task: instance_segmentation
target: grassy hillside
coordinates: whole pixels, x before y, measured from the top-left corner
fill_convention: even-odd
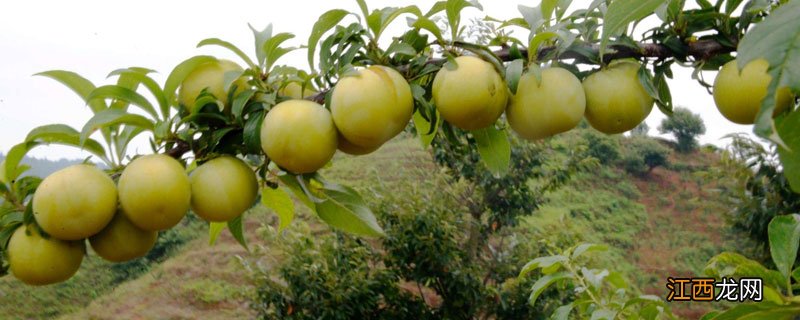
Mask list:
[[[672,155],[669,168],[657,168],[645,176],[634,176],[613,165],[603,166],[597,170],[580,174],[564,187],[548,195],[548,203],[521,223],[514,232],[528,245],[538,246],[542,240],[561,245],[583,241],[605,243],[614,248],[599,261],[606,268],[622,271],[648,293],[664,296],[666,276],[696,275],[709,257],[731,246],[724,221],[720,218],[725,210],[714,199],[713,184],[699,177],[702,172],[717,162],[717,156],[709,151],[700,151],[689,155]],[[248,277],[248,268],[270,268],[284,260],[277,241],[282,240],[269,225],[276,225],[275,217],[265,209],[255,208],[247,215],[246,230],[253,252],[247,253],[225,232],[216,246],[209,246],[202,227],[191,233],[197,238],[183,247],[170,260],[154,266],[138,279],[118,284],[102,280],[109,277],[107,266],[90,256],[76,278],[60,285],[34,289],[20,286],[16,280],[2,279],[0,285],[5,296],[0,305],[0,318],[44,318],[61,314],[63,319],[110,319],[125,318],[216,319],[251,318],[255,315],[249,307],[249,299],[254,289]],[[423,181],[441,173],[415,139],[395,139],[375,153],[364,157],[338,156],[333,166],[324,170],[325,177],[359,188],[365,197],[381,197],[370,190],[377,184],[399,188],[409,185],[401,183],[410,179]],[[678,314],[694,319],[710,305],[673,304]],[[300,220],[309,221],[309,232],[328,232],[327,227],[321,224],[305,210],[301,210]],[[7,299],[11,291],[15,299]],[[567,135],[564,140],[576,137]],[[25,301],[22,308],[18,301]]]

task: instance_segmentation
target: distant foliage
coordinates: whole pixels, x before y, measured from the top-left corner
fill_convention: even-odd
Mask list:
[[[706,132],[706,128],[701,117],[697,114],[693,113],[688,109],[682,107],[674,108],[672,116],[665,118],[662,122],[658,129],[661,134],[670,133],[677,139],[677,150],[683,153],[687,153],[695,150],[698,144],[697,138]]]
[[[622,159],[621,162],[625,170],[631,174],[644,175],[648,174],[655,168],[659,166],[665,166],[669,163],[668,159],[670,154],[670,149],[664,146],[657,141],[649,138],[633,137],[625,140],[625,154]]]
[[[730,215],[734,228],[746,234],[753,240],[762,245],[761,250],[768,251],[768,224],[774,217],[800,212],[800,194],[794,193],[791,189],[778,160],[778,156],[775,148],[767,149],[758,142],[744,135],[734,135],[729,146],[723,153],[723,167],[718,174],[722,179],[734,179],[736,188],[726,190],[723,194],[732,208]]]
[[[631,136],[640,136],[644,137],[648,136],[649,130],[650,129],[646,122],[643,122],[629,132]]]
[[[599,133],[593,130],[586,130],[583,136],[587,146],[586,155],[596,159],[602,164],[609,164],[614,162],[620,158],[621,154],[619,140],[617,136],[611,136]]]

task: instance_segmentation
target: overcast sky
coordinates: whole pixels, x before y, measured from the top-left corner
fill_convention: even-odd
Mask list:
[[[142,0],[133,2],[91,0],[61,1],[0,1],[0,152],[5,152],[24,139],[29,130],[41,125],[56,123],[68,124],[79,130],[92,115],[81,99],[64,86],[51,79],[32,75],[46,70],[61,69],[77,72],[98,85],[114,83],[104,77],[111,71],[122,67],[139,66],[159,71],[155,78],[161,83],[176,64],[193,55],[208,54],[239,61],[224,49],[211,47],[195,48],[201,39],[215,37],[232,42],[252,56],[253,39],[247,23],[259,29],[272,22],[275,32],[291,32],[298,36],[289,43],[296,45],[305,43],[312,26],[320,14],[337,6],[358,13],[356,2],[347,0],[333,1],[163,1]],[[709,94],[691,78],[691,70],[674,67],[676,78],[669,82],[675,104],[689,107],[704,118],[708,131],[701,139],[702,143],[723,144],[722,136],[732,132],[752,132],[752,127],[732,124],[719,115]],[[483,2],[484,14],[470,8],[466,12],[478,16],[486,15],[506,19],[519,16],[517,4],[535,5],[539,1],[500,0]],[[69,147],[49,146],[34,150],[30,155],[51,158],[79,158],[87,155]],[[407,1],[367,0],[371,8],[417,4],[424,12],[434,1]],[[307,69],[306,51],[297,51],[278,62]],[[664,116],[655,107],[647,121],[653,135]],[[151,150],[144,138],[129,148],[130,152],[147,153]],[[572,8],[585,7],[590,1],[575,0]],[[401,30],[405,19],[400,18],[395,22]],[[713,81],[715,73],[706,73],[707,81]]]

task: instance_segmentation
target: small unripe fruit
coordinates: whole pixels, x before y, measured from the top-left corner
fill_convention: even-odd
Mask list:
[[[30,285],[46,285],[65,281],[74,275],[80,267],[85,251],[84,241],[65,241],[51,237],[47,240],[34,228],[29,228],[22,226],[13,233],[8,243],[7,254],[11,273],[19,280]],[[26,229],[30,231],[26,234]]]
[[[541,84],[533,71],[525,73],[520,79],[516,93],[512,98],[506,113],[507,119],[511,128],[522,137],[529,140],[537,140],[570,130],[578,125],[584,114],[586,105],[586,100],[582,85],[579,79],[564,68],[551,67],[541,71]]]
[[[722,67],[715,80],[713,87],[713,95],[716,106],[723,116],[734,123],[743,124],[753,124],[763,101],[767,94],[767,89],[772,77],[767,73],[768,63],[765,59],[757,59],[751,61],[739,72],[736,60],[730,61]],[[789,108],[793,101],[791,91],[787,86],[777,89],[776,98],[776,103],[773,115],[780,114]]]
[[[490,63],[473,56],[460,56],[455,59],[457,67],[452,71],[447,63],[435,76],[432,87],[432,95],[436,106],[444,120],[457,127],[466,130],[475,130],[487,127],[495,123],[502,114],[506,107],[509,94],[509,90],[500,75]]]
[[[99,233],[93,236],[89,240],[92,248],[98,255],[106,260],[113,262],[122,262],[131,260],[145,256],[154,246],[156,243],[158,235],[158,231],[149,231],[140,229],[131,222],[124,213],[118,212],[108,226]]]
[[[647,92],[641,83],[638,76],[639,64],[635,62],[622,60],[614,62],[597,72],[590,75],[583,81],[583,85],[586,97],[586,118],[591,126],[601,132],[608,134],[614,134],[626,132],[638,126],[651,112],[654,100]]]
[[[288,100],[275,105],[266,115],[261,128],[260,135],[262,148],[271,161],[291,172],[299,174],[314,172],[326,165],[332,158],[336,151],[338,134],[330,112],[321,105],[311,101],[301,100]]]
[[[223,156],[211,160],[203,164],[193,171],[190,177],[192,192],[192,210],[199,216],[207,221],[222,222],[231,220],[239,216],[252,206],[258,194],[258,182],[254,172],[243,160],[230,156]]]
[[[37,189],[33,199],[33,210],[35,219],[41,228],[52,237],[63,240],[80,240],[100,232],[112,219],[117,207],[117,189],[112,179],[101,170],[93,166],[80,164],[71,166],[55,172],[43,180]]]
[[[132,223],[143,230],[152,231],[158,231],[170,228],[179,223],[189,209],[191,196],[191,189],[188,177],[182,165],[175,159],[166,155],[158,154],[153,154],[135,158],[123,171],[118,181],[119,198],[123,211]]]

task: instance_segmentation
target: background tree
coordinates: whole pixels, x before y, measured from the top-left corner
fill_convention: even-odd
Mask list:
[[[672,115],[663,120],[658,129],[661,134],[670,133],[677,139],[677,146],[676,150],[683,153],[691,152],[697,147],[698,143],[697,138],[706,132],[706,128],[701,117],[698,114],[692,113],[688,108],[678,107],[674,109]]]
[[[648,174],[655,168],[659,166],[666,166],[669,162],[670,149],[666,147],[658,141],[651,139],[639,137],[632,137],[627,140],[625,144],[625,153],[621,160],[625,170],[633,174],[642,175]]]
[[[650,129],[647,123],[643,122],[629,132],[631,136],[640,136],[644,137],[648,136],[649,130]]]

